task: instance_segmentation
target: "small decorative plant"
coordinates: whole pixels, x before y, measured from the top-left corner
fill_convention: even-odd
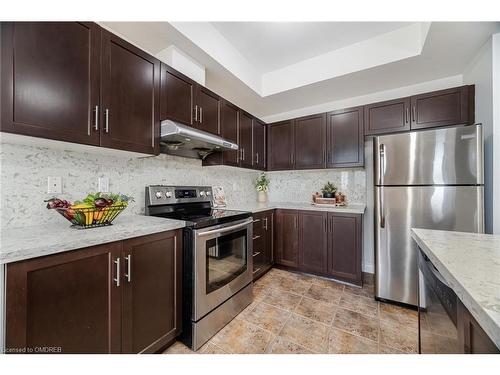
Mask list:
[[[259,202],[263,203],[267,201],[267,193],[270,181],[264,172],[263,171],[257,179],[256,178],[255,185],[256,189],[258,192],[258,202]]]
[[[256,178],[255,184],[256,190],[259,192],[267,192],[270,181],[264,172],[263,171],[257,179]]]
[[[324,198],[333,198],[336,191],[337,191],[337,187],[332,183],[328,181],[321,190]]]

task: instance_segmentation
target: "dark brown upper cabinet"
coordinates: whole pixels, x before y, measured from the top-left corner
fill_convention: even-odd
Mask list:
[[[255,169],[261,170],[265,170],[266,166],[266,155],[265,151],[266,145],[266,125],[261,121],[257,119],[254,119],[253,126],[253,165]]]
[[[181,236],[179,230],[131,239],[123,242],[124,278],[123,276],[122,353],[132,353],[155,352],[179,335],[181,326],[182,252]]]
[[[161,68],[161,120],[170,119],[188,125],[193,125],[194,119],[194,106],[195,84],[192,80],[167,65],[162,63]]]
[[[354,284],[361,285],[362,281],[361,259],[362,253],[362,215],[358,214],[328,213],[329,236],[328,237],[328,256],[327,273],[331,276],[335,277]]]
[[[327,221],[327,212],[309,211],[298,211],[299,243],[299,263],[298,267],[303,271],[322,274],[326,274],[327,270],[327,246],[328,242]]]
[[[239,135],[240,167],[251,168],[253,167],[253,123],[254,121],[252,116],[244,111],[240,110],[239,113]]]
[[[202,86],[196,84],[196,93],[195,116],[195,126],[199,129],[213,134],[220,135],[220,119],[219,96]]]
[[[1,23],[2,35],[2,113],[1,130],[21,134],[150,154],[158,154],[159,121],[160,65],[158,60],[114,35],[91,23],[63,22],[28,22],[24,23]]]
[[[327,168],[344,167],[357,167],[364,166],[364,134],[363,107],[354,107],[356,108],[343,109],[330,112],[327,115]]]
[[[101,94],[102,100],[102,131],[101,145],[106,147],[151,154],[159,154],[159,149],[158,139],[159,135],[160,61],[120,38],[104,30],[102,36]]]
[[[420,129],[451,125],[470,124],[474,123],[474,86],[472,85],[437,91],[414,96],[411,97],[411,129]]]
[[[294,155],[293,159],[294,169],[310,169],[325,168],[326,164],[326,114],[318,114],[294,119]]]
[[[268,139],[267,156],[267,164],[268,170],[286,170],[293,169],[294,161],[294,133],[293,120],[288,120],[268,125],[267,128]]]
[[[239,143],[239,110],[236,106],[229,102],[225,100],[221,100],[221,136],[226,139],[237,144]],[[219,155],[224,159],[218,164],[222,163],[226,165],[239,166],[239,151],[225,151]]]
[[[397,132],[410,130],[410,97],[370,104],[364,107],[364,131],[365,135],[372,135]]]
[[[1,131],[85,144],[96,145],[100,143],[99,119],[100,47],[101,30],[98,25],[91,23],[61,22],[1,22]]]
[[[276,263],[287,267],[297,268],[299,264],[299,260],[298,235],[299,231],[298,226],[298,210],[286,210],[278,209],[275,213],[275,235]]]

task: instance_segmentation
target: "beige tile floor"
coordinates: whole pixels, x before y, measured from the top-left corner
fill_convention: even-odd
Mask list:
[[[417,353],[417,315],[415,311],[375,301],[373,297],[373,286],[367,285],[362,288],[352,287],[317,277],[295,273],[273,268],[254,284],[254,302],[250,305],[197,352],[206,354],[243,353],[280,353],[365,353],[369,354],[384,353]],[[168,354],[194,353],[180,342],[176,342],[164,352]]]

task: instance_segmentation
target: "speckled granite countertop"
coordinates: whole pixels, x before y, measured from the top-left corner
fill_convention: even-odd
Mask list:
[[[421,229],[412,229],[412,236],[422,250],[428,257],[491,339],[500,349],[500,235],[492,235]]]
[[[365,210],[366,206],[365,204],[353,203],[343,207],[323,207],[304,202],[274,202],[260,203],[256,202],[254,203],[237,205],[231,205],[225,208],[228,209],[254,212],[255,213],[273,209],[286,209],[309,210],[321,211],[336,212],[348,213],[363,214]]]
[[[118,217],[112,226],[88,229],[76,229],[65,223],[60,223],[28,227],[2,229],[0,241],[0,264],[12,262],[92,246],[176,229],[185,227],[184,221],[138,215],[128,215]]]

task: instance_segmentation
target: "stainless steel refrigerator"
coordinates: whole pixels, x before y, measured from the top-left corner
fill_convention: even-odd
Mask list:
[[[411,227],[484,233],[483,184],[483,138],[481,125],[472,125],[381,136],[374,138],[375,232],[375,297],[382,299],[417,306],[417,251],[410,235]]]

